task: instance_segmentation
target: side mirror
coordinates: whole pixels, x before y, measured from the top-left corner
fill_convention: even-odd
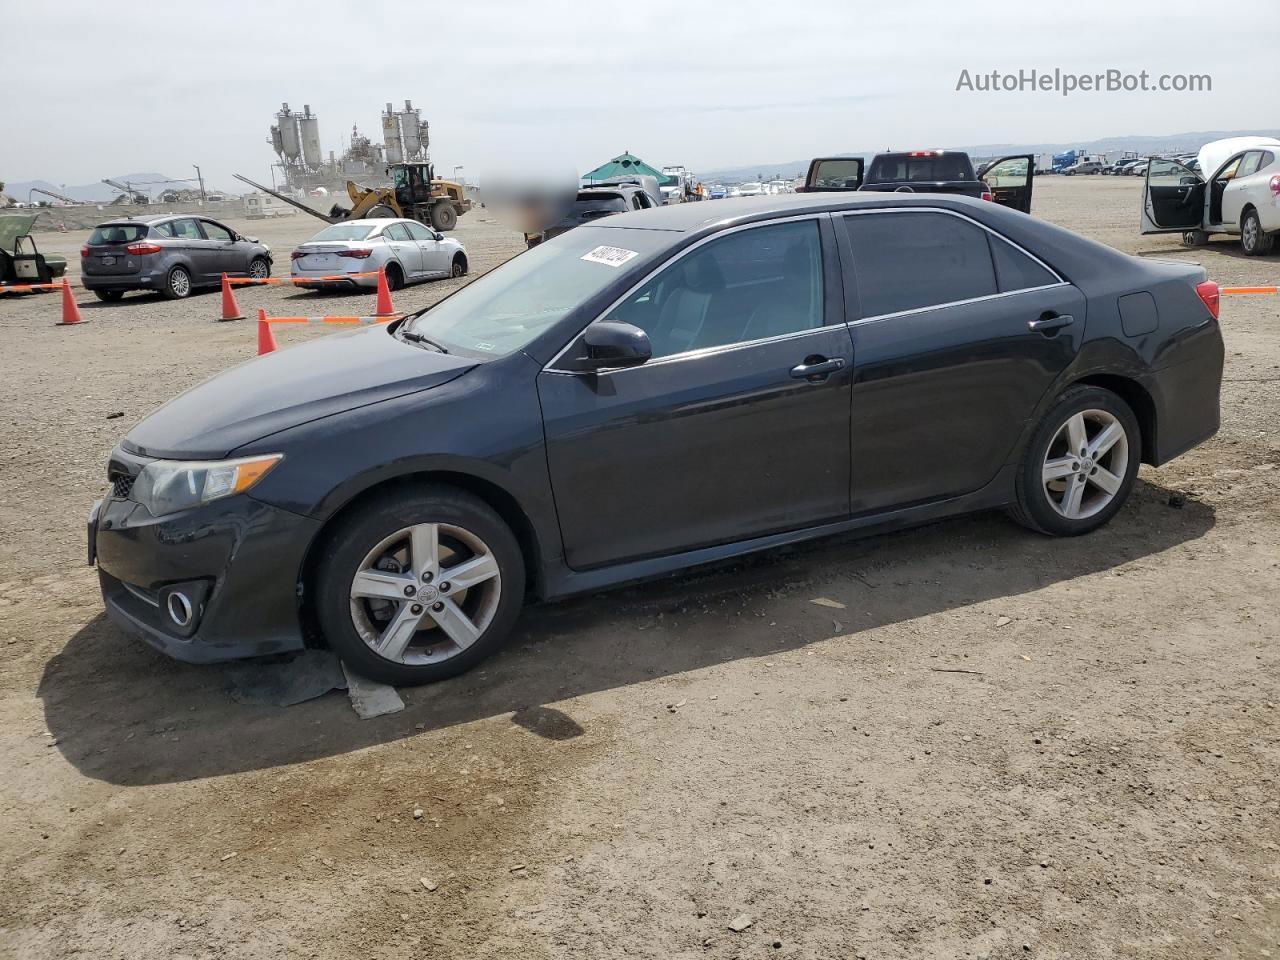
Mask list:
[[[611,321],[603,321],[589,325],[583,333],[583,342],[586,348],[585,368],[593,370],[630,367],[642,364],[651,359],[652,351],[648,336],[642,329],[627,323]]]
[[[434,234],[434,239],[437,241],[441,241],[445,239],[445,237],[443,233],[437,231]]]

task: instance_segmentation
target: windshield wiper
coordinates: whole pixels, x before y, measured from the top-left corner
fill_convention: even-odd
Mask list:
[[[449,352],[446,348],[422,334],[412,330],[404,330],[401,335],[403,340],[408,342],[424,344],[434,349],[443,354],[447,354]]]

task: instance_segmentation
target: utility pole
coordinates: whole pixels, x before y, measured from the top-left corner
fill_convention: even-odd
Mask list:
[[[465,169],[463,165],[458,165],[453,168],[453,180],[456,182],[462,182],[459,177],[459,172]]]
[[[201,204],[204,205],[206,198],[204,184],[200,168],[198,165],[193,164],[193,168],[196,170],[198,180],[201,200]]]

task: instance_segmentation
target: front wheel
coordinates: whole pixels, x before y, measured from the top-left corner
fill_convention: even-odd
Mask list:
[[[459,278],[463,276],[467,273],[467,263],[465,258],[460,254],[454,256],[451,266],[451,272],[450,274],[452,278]]]
[[[327,545],[314,585],[316,618],[333,651],[360,675],[391,684],[418,684],[440,680],[465,671],[495,651],[513,627],[523,603],[525,569],[515,535],[487,504],[467,492],[446,487],[427,487],[373,500],[342,521]]]
[[[267,279],[270,275],[270,265],[264,257],[255,257],[250,263],[248,267],[248,274],[250,278],[257,280]]]
[[[430,218],[433,227],[440,232],[448,232],[456,226],[458,217],[455,209],[451,203],[437,203],[431,210]]]
[[[1182,233],[1181,239],[1184,246],[1189,247],[1201,247],[1209,244],[1209,236],[1204,230],[1193,230]]]
[[[1244,253],[1248,256],[1261,256],[1270,253],[1274,244],[1274,235],[1265,233],[1262,228],[1259,217],[1256,211],[1251,209],[1242,217],[1241,230],[1241,245]]]
[[[1106,523],[1123,505],[1132,490],[1140,461],[1141,439],[1138,421],[1131,408],[1117,395],[1100,387],[1079,386],[1068,389],[1058,398],[1037,427],[1026,450],[1016,481],[1016,501],[1011,511],[1017,522],[1048,535],[1071,536],[1089,533]]]

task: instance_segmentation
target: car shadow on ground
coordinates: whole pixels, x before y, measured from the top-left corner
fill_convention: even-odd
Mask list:
[[[782,653],[836,636],[854,638],[874,628],[1033,591],[1149,557],[1202,537],[1215,523],[1211,507],[1140,480],[1128,505],[1111,524],[1086,538],[1052,539],[1028,532],[993,512],[869,538],[832,538],[609,593],[528,608],[505,650],[467,675],[434,685],[402,690],[407,710],[369,721],[358,720],[343,695],[333,694],[285,709],[233,703],[228,695],[228,667],[177,664],[120,631],[100,614],[83,626],[47,665],[38,688],[49,728],[65,758],[87,776],[121,785],[177,782],[292,764],[500,715],[549,740],[569,739],[581,733],[563,700],[747,658]]]

